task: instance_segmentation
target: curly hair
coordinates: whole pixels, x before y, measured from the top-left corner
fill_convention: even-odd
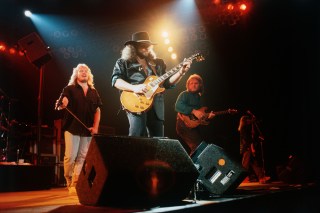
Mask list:
[[[137,46],[135,45],[129,44],[124,47],[121,52],[121,58],[125,60],[127,60],[132,62],[136,60],[137,54]],[[153,48],[152,44],[149,48],[149,54],[148,58],[151,59],[156,59],[156,54],[153,49]]]
[[[86,64],[81,63],[76,66],[78,67],[73,68],[73,72],[70,78],[68,85],[76,85],[77,83],[77,76],[78,72],[80,69],[82,67],[86,68],[88,72],[88,83],[87,81],[88,86],[92,89],[94,89],[94,83],[93,76],[90,69]]]
[[[203,95],[204,91],[204,89],[203,80],[201,76],[197,74],[193,74],[191,75],[190,75],[186,82],[186,87],[187,91],[189,91],[188,87],[190,82],[192,79],[196,79],[199,82],[200,86],[199,91],[198,91],[200,95]]]

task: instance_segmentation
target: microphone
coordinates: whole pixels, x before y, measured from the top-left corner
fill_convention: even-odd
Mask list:
[[[248,115],[249,114],[252,118],[255,118],[255,115],[249,110],[246,111]]]
[[[55,110],[59,110],[59,108],[62,104],[63,95],[61,94],[57,101],[56,102],[54,110],[55,108]]]

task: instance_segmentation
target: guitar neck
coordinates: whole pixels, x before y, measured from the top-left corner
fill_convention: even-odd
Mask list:
[[[180,70],[183,65],[183,62],[180,63],[170,70],[168,71],[164,74],[151,82],[150,83],[151,86],[155,86],[160,84],[167,79],[175,74]],[[193,60],[197,58],[198,56],[199,58],[199,54],[197,54],[199,53],[195,54],[188,58],[187,60]],[[203,59],[201,58],[201,60],[205,60]]]
[[[150,83],[151,86],[156,86],[154,85],[160,84],[167,79],[175,74],[179,71],[183,64],[182,62],[170,70],[168,71],[164,74],[153,81],[151,82]]]
[[[231,113],[227,110],[223,111],[212,112],[216,115],[228,114]]]

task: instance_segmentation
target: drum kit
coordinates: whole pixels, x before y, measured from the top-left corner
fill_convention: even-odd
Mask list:
[[[31,126],[17,121],[15,119],[11,119],[11,105],[14,100],[8,97],[4,91],[0,87],[0,162],[17,161],[24,154],[26,146],[27,138],[32,134]]]

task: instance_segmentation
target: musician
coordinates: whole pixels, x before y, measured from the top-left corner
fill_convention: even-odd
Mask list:
[[[183,116],[195,116],[195,119],[201,120],[202,119],[211,119],[216,115],[212,112],[208,113],[199,109],[203,107],[201,101],[204,90],[203,80],[201,76],[197,74],[192,74],[194,75],[190,75],[186,83],[186,90],[180,93],[176,101],[175,105],[175,109],[177,113],[176,127],[176,131],[181,140],[182,145],[184,146],[189,155],[193,155],[192,154],[203,140],[200,130],[200,125],[195,127],[190,127],[186,125],[185,120]]]
[[[260,183],[262,184],[268,182],[270,178],[269,176],[265,176],[264,171],[258,159],[258,153],[259,151],[257,142],[256,138],[254,122],[255,122],[255,117],[251,116],[243,115],[240,119],[238,130],[240,134],[240,153],[242,157],[242,165],[248,172],[249,181],[254,182],[256,178],[258,178]]]
[[[156,57],[153,47],[156,43],[151,41],[147,32],[143,31],[132,34],[132,39],[126,42],[125,43],[121,53],[121,57],[116,62],[113,71],[111,81],[112,79],[112,86],[121,91],[129,91],[139,95],[144,94],[147,90],[147,85],[144,83],[148,76],[154,75],[155,76],[162,76],[166,71],[166,65],[162,59]],[[126,108],[126,113],[129,123],[129,136],[133,136],[164,137],[164,97],[162,92],[155,94],[152,106],[148,110],[141,112],[132,112]],[[163,82],[162,87],[169,89],[174,88],[176,85],[190,68],[192,61],[188,60],[185,60],[180,70]]]
[[[60,97],[56,103],[56,109],[63,109],[67,107],[63,120],[63,124],[62,128],[64,132],[65,143],[64,164],[64,174],[69,192],[69,194],[74,194],[76,185],[92,138],[92,135],[98,133],[98,129],[100,121],[102,101],[94,85],[93,75],[89,67],[85,64],[78,64],[73,70],[73,72],[70,78],[68,85],[64,88]]]

